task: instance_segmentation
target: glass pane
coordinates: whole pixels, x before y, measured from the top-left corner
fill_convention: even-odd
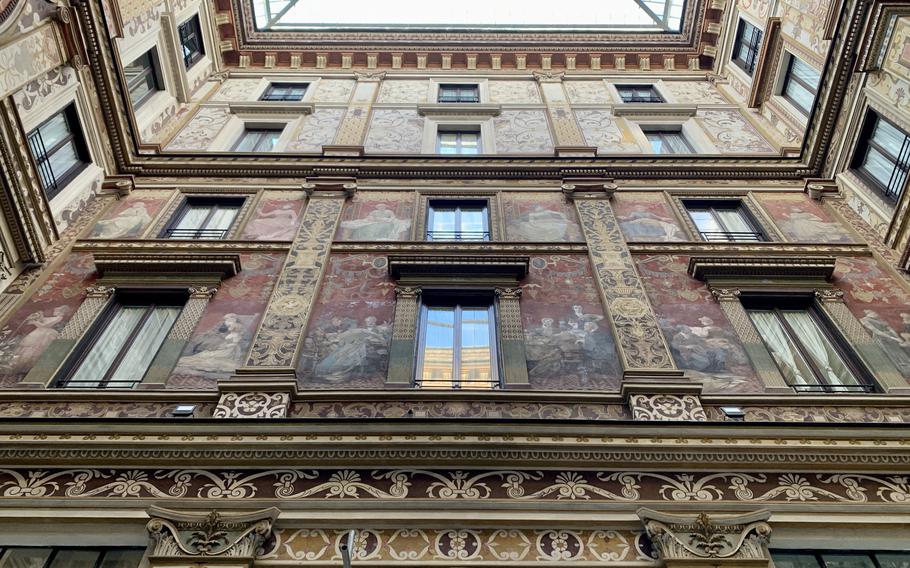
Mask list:
[[[142,559],[144,550],[112,550],[105,552],[104,559],[98,568],[137,568]]]
[[[785,92],[786,97],[790,99],[796,106],[807,112],[810,110],[814,100],[814,94],[797,82],[792,80],[787,83],[787,86]]]
[[[489,308],[462,308],[460,371],[460,388],[488,389],[493,388],[492,380],[492,357],[490,341],[490,329]]]
[[[430,229],[432,233],[430,236],[433,239],[452,239],[456,237],[456,211],[454,208],[446,209],[438,209],[434,208],[431,213],[431,220]]]
[[[755,238],[751,235],[755,230],[745,217],[745,213],[740,207],[735,208],[719,208],[715,209],[716,216],[726,231],[733,233],[741,233],[733,236],[738,240],[754,240]]]
[[[181,311],[181,307],[156,307],[151,313],[134,339],[115,372],[112,374],[109,386],[113,388],[128,388],[134,385],[130,383],[141,381],[153,359]]]
[[[43,568],[44,565],[51,553],[51,549],[29,548],[14,548],[6,550],[2,557],[0,557],[0,568]]]
[[[718,237],[718,234],[724,232],[724,228],[715,217],[711,211],[706,209],[688,209],[689,213],[694,222],[699,230],[707,240]]]
[[[479,153],[480,147],[480,137],[478,133],[460,133],[461,150],[461,154],[475,155]]]
[[[275,130],[266,130],[261,132],[259,140],[254,147],[254,151],[261,152],[271,152],[275,147],[280,137],[281,131]]]
[[[802,80],[812,86],[817,86],[820,79],[819,73],[813,68],[799,59],[794,57],[792,60],[792,65],[790,70],[792,75]]]
[[[775,314],[770,311],[764,311],[750,310],[748,313],[760,335],[765,342],[776,364],[789,385],[816,385],[818,381],[811,369],[793,343]]]
[[[486,237],[484,233],[485,229],[486,213],[485,209],[477,208],[479,209],[463,209],[461,212],[461,225],[460,229],[462,238],[469,240],[482,240]]]
[[[876,554],[879,566],[882,568],[910,568],[910,553],[885,553],[881,554]]]
[[[99,558],[99,552],[90,550],[59,550],[49,568],[94,568]]]
[[[60,112],[39,128],[40,134],[46,150],[50,150],[70,134],[70,130],[64,112]]]
[[[439,153],[449,155],[458,153],[458,133],[448,132],[440,132],[437,136],[438,141],[437,145]]]
[[[680,154],[690,153],[691,149],[682,133],[680,132],[675,132],[669,133],[662,133],[665,145],[669,146],[670,151],[665,153]]]
[[[88,388],[97,387],[107,372],[129,336],[145,312],[146,307],[121,307],[101,333],[97,340],[91,347],[80,366],[67,383],[68,387]]]
[[[866,555],[854,554],[822,554],[823,560],[827,568],[875,568],[874,563],[870,557]]]
[[[245,130],[234,146],[233,150],[239,152],[249,152],[253,150],[259,139],[259,132],[251,130]]]
[[[821,371],[826,382],[833,385],[859,385],[859,381],[846,365],[840,355],[829,340],[824,334],[811,314],[806,311],[786,311],[782,314],[795,332],[800,342],[817,367]]]
[[[869,175],[884,186],[888,186],[895,168],[895,162],[881,153],[875,148],[869,147],[865,160],[861,168]]]
[[[81,162],[76,150],[74,142],[70,141],[49,156],[48,162],[57,180],[59,180],[69,172],[79,166]]]
[[[201,229],[212,208],[212,205],[200,205],[188,205],[185,209],[177,224],[173,228],[170,233],[169,238],[174,239],[191,239],[199,237],[197,230]]]
[[[455,307],[428,307],[425,312],[426,322],[425,335],[423,343],[423,367],[421,373],[421,386],[427,388],[449,388],[453,387],[454,361],[454,343]]]
[[[239,207],[219,205],[217,206],[213,215],[212,215],[204,228],[209,230],[205,236],[212,238],[222,238],[230,228],[239,211]]]
[[[657,154],[668,154],[672,153],[671,149],[665,145],[663,140],[659,133],[649,132],[645,134],[651,145],[652,153]]]
[[[873,132],[872,139],[881,146],[893,157],[898,156],[906,138],[906,136],[897,128],[884,120],[879,119]]]
[[[816,558],[813,554],[788,554],[772,553],[774,568],[820,568],[819,564]]]

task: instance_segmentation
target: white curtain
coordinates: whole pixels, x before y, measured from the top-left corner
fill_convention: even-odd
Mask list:
[[[817,380],[787,335],[774,313],[769,311],[750,311],[749,314],[758,331],[768,346],[775,361],[788,384],[795,385],[818,384]]]
[[[204,229],[222,230],[227,231],[232,224],[238,212],[238,209],[234,207],[226,207],[218,206],[212,215]]]
[[[783,313],[784,317],[798,335],[800,341],[809,354],[815,364],[824,375],[827,382],[832,385],[856,385],[860,383],[843,361],[831,343],[818,326],[810,314],[804,311],[788,311]]]
[[[181,311],[180,307],[159,307],[154,309],[136,336],[111,378],[113,388],[125,388],[133,386],[125,383],[141,381],[153,359]]]
[[[114,316],[86,355],[82,363],[70,379],[66,385],[75,388],[90,388],[97,387],[147,308],[143,307],[122,307]]]
[[[739,208],[735,209],[716,209],[716,213],[726,230],[730,232],[753,232],[754,230],[744,218]]]
[[[177,224],[174,228],[182,231],[171,238],[177,239],[191,239],[195,237],[190,231],[200,229],[208,214],[211,208],[210,206],[195,206],[191,205],[186,208],[184,213]]]

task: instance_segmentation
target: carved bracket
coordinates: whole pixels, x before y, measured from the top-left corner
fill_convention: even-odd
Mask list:
[[[671,568],[674,564],[689,564],[694,560],[724,559],[737,561],[737,565],[754,564],[758,566],[767,566],[770,559],[767,547],[772,529],[767,522],[771,514],[767,510],[741,515],[709,515],[703,512],[697,515],[685,515],[667,514],[643,508],[636,511],[644,525],[645,529],[661,559]]]
[[[162,561],[169,562],[180,559],[184,562],[195,562],[202,558],[228,558],[236,560],[254,560],[267,537],[271,534],[273,523],[280,513],[276,507],[245,513],[228,512],[220,513],[214,510],[208,513],[176,511],[152,506],[147,512],[152,519],[146,525],[153,544],[148,558],[152,566],[161,565]]]
[[[571,201],[577,198],[602,198],[611,199],[619,187],[610,178],[586,178],[564,177],[561,188],[563,193],[567,199]]]

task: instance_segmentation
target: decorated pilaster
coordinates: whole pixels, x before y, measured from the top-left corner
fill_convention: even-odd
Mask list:
[[[419,300],[422,289],[418,287],[400,286],[395,288],[396,298],[396,304],[392,335],[387,383],[398,386],[409,386],[414,375],[416,340]]]
[[[555,136],[557,155],[566,156],[592,156],[596,155],[597,148],[588,146],[576,121],[563,84],[563,72],[556,72],[547,71],[533,73],[539,83]]]
[[[499,325],[499,338],[503,367],[503,382],[505,387],[516,386],[527,386],[529,382],[523,328],[519,301],[522,290],[517,287],[496,288],[495,292],[498,303]]]
[[[359,155],[363,153],[363,147],[371,112],[371,108],[378,94],[381,82],[385,75],[385,72],[355,72],[357,82],[347,110],[340,125],[333,145],[323,147],[324,153],[328,155]]]

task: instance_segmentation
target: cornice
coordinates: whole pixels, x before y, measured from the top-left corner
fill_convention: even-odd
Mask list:
[[[146,254],[163,253],[206,253],[271,252],[287,252],[290,247],[290,242],[273,241],[207,241],[203,240],[181,241],[162,239],[138,240],[92,240],[78,240],[71,249],[75,252],[106,253],[111,252],[125,252]]]
[[[747,257],[756,255],[781,257],[786,256],[810,256],[855,257],[873,256],[873,252],[868,245],[859,243],[855,244],[820,244],[772,242],[762,243],[711,243],[700,241],[693,242],[642,242],[628,243],[629,251],[635,254],[713,254],[734,257]]]
[[[453,255],[488,254],[498,255],[527,254],[582,254],[587,253],[587,246],[582,243],[497,243],[493,242],[481,243],[455,243],[415,241],[411,242],[337,242],[332,245],[332,253],[364,253],[397,254],[412,254],[419,253]]]

